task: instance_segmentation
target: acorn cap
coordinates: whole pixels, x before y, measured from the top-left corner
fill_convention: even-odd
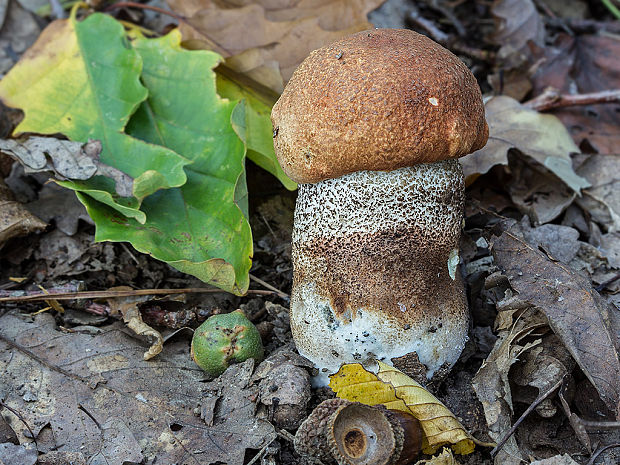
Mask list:
[[[314,51],[298,67],[272,111],[275,150],[282,168],[290,178],[300,183],[312,183],[361,170],[388,171],[408,166],[464,156],[484,146],[489,136],[480,89],[472,73],[455,55],[426,37],[410,30],[392,29],[378,29],[357,33]]]

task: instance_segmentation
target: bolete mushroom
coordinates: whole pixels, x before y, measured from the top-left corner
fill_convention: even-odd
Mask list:
[[[457,270],[459,239],[463,221],[464,183],[462,168],[456,159],[484,146],[489,136],[480,89],[472,73],[455,55],[426,37],[409,30],[379,29],[357,33],[313,52],[298,67],[272,111],[275,151],[285,173],[300,184],[295,212],[292,249],[294,278],[291,300],[291,328],[299,353],[313,361],[323,375],[336,372],[343,363],[383,360],[388,363],[413,361],[425,365],[428,379],[442,367],[449,368],[457,361],[467,339],[468,311],[463,282]],[[328,381],[324,375],[315,385]]]

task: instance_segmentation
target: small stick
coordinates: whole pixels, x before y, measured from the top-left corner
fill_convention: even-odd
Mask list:
[[[560,380],[548,390],[538,396],[536,400],[532,403],[504,436],[497,444],[497,445],[491,452],[491,456],[494,458],[509,438],[513,435],[517,428],[522,422],[538,405],[558,388],[560,387],[563,381],[563,378]]]
[[[601,292],[609,285],[620,279],[620,273],[617,274],[611,278],[600,284],[594,288],[596,291]]]
[[[57,293],[51,292],[48,294],[39,293],[27,295],[0,297],[0,302],[27,302],[53,299],[58,300],[91,299],[101,299],[134,296],[163,295],[170,295],[196,293],[224,293],[228,291],[217,289],[193,288],[185,288],[181,289],[154,289],[122,290],[93,291],[71,292],[61,292]],[[288,295],[278,290],[259,290],[249,289],[246,294],[263,295],[276,295],[288,297]]]
[[[561,94],[559,90],[554,88],[549,87],[543,91],[540,95],[524,103],[524,106],[540,112],[556,108],[571,106],[607,103],[615,103],[620,102],[620,89],[608,90],[592,93],[569,95],[571,94]]]
[[[593,465],[595,461],[601,453],[608,449],[618,447],[620,447],[620,443],[614,443],[616,444],[611,444],[603,447],[599,449],[595,452],[587,463],[586,465]]]
[[[0,407],[5,408],[11,412],[25,425],[29,432],[33,440],[36,447],[38,448],[36,437],[31,429],[29,425],[20,412],[17,411],[3,402],[1,400],[0,402]]]
[[[287,294],[268,283],[255,276],[251,274],[249,274],[250,279],[258,283],[277,294],[278,296],[286,299],[290,299],[290,296]]]

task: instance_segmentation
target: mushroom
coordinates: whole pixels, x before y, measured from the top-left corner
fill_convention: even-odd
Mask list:
[[[293,336],[300,354],[311,360],[321,372],[314,385],[326,384],[327,374],[336,372],[343,363],[360,362],[368,366],[376,359],[403,366],[413,361],[424,365],[428,380],[438,371],[447,371],[457,360],[467,339],[468,311],[463,282],[457,270],[459,239],[463,221],[464,183],[462,168],[456,159],[485,146],[488,136],[481,93],[473,74],[456,56],[426,37],[409,30],[381,29],[357,33],[313,52],[298,67],[272,111],[275,151],[285,173],[300,184],[295,212],[292,251],[294,271],[290,319]]]

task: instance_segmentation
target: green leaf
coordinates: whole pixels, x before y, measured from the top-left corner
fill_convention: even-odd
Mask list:
[[[242,294],[248,290],[252,251],[251,231],[247,218],[247,191],[244,167],[245,145],[232,128],[231,119],[236,103],[221,98],[216,94],[214,67],[222,60],[218,54],[207,51],[188,51],[180,48],[180,32],[176,30],[159,39],[137,39],[133,46],[143,58],[142,80],[149,91],[149,97],[133,116],[127,129],[130,134],[152,143],[164,145],[194,162],[186,168],[187,181],[183,186],[157,192],[145,199],[141,208],[146,214],[146,222],[142,224],[123,216],[85,195],[78,195],[97,225],[96,240],[129,241],[136,249],[169,263],[176,268],[231,292]]]
[[[238,134],[244,139],[247,147],[247,156],[252,161],[275,176],[287,189],[292,190],[297,189],[297,184],[284,173],[275,155],[273,143],[273,131],[270,116],[273,103],[248,86],[243,86],[232,78],[229,73],[225,74],[217,73],[217,87],[219,94],[232,100],[241,100],[240,105],[244,106],[243,118],[237,117],[233,118],[233,125]]]
[[[73,18],[52,23],[17,64],[0,83],[0,96],[6,105],[23,109],[26,116],[16,129],[16,133],[31,132],[42,134],[62,133],[73,141],[86,142],[90,139],[101,140],[103,147],[100,157],[101,161],[122,171],[133,178],[133,197],[121,199],[114,189],[114,183],[108,179],[92,179],[80,182],[62,182],[65,187],[84,192],[124,214],[141,222],[145,221],[144,213],[138,210],[141,201],[147,196],[159,190],[182,185],[187,181],[183,167],[190,162],[173,151],[128,136],[123,131],[131,115],[147,96],[147,90],[139,81],[142,64],[140,57],[128,42],[121,24],[107,15],[93,14],[80,23]]]

